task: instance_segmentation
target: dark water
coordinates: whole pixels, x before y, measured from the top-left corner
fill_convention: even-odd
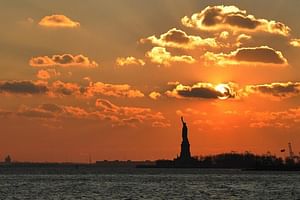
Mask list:
[[[107,169],[94,174],[71,174],[73,175],[61,174],[57,175],[53,174],[49,175],[34,174],[28,175],[0,175],[0,199],[6,200],[19,199],[37,200],[56,199],[102,199],[106,200],[113,199],[165,199],[169,200],[174,199],[250,199],[279,199],[300,199],[300,172],[244,172],[236,170],[206,170],[152,169],[133,169],[129,170]]]

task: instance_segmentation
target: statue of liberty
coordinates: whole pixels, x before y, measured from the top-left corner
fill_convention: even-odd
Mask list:
[[[182,130],[182,141],[186,141],[187,140],[188,142],[187,133],[188,133],[188,129],[186,123],[186,121],[185,123],[183,117],[181,117],[182,125],[183,125]]]
[[[188,129],[186,123],[183,118],[184,117],[181,117],[182,125],[183,125],[182,128],[182,139],[181,148],[180,159],[183,160],[190,160],[191,158],[190,150],[190,146],[188,138]]]

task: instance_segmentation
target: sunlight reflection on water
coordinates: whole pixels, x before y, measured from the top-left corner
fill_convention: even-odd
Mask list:
[[[69,175],[65,174],[55,175],[42,175],[38,174],[24,175],[0,175],[0,199],[6,200],[17,199],[37,199],[41,200],[52,199],[153,199],[256,199],[300,199],[300,172],[245,172],[230,170],[188,170],[138,169],[130,170],[127,174],[124,168],[122,172],[114,171],[105,171],[96,174],[84,175],[77,174]]]

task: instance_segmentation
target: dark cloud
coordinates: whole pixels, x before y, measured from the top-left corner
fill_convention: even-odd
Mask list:
[[[234,65],[244,63],[259,63],[264,64],[283,65],[287,65],[288,63],[287,59],[286,59],[280,51],[277,51],[272,48],[266,46],[262,46],[260,47],[238,48],[238,49],[228,54],[221,53],[217,54],[210,52],[205,53],[203,57],[207,64],[208,63],[212,63],[222,65]]]
[[[45,94],[49,90],[47,86],[43,84],[37,83],[30,81],[3,81],[1,82],[0,83],[0,92],[10,93],[23,94]]]
[[[242,48],[237,51],[234,58],[239,61],[257,62],[268,63],[280,64],[284,64],[286,61],[281,54],[274,50],[275,49],[264,47],[260,47],[256,48]]]
[[[224,84],[214,85],[210,83],[197,83],[197,84],[190,86],[185,86],[181,84],[177,85],[172,91],[168,91],[165,93],[169,96],[179,98],[193,98],[214,99],[223,99],[234,98],[234,94],[232,88],[230,84]]]
[[[219,24],[228,24],[232,26],[236,26],[241,28],[254,29],[259,25],[260,25],[260,22],[254,18],[245,15],[245,13],[241,11],[236,10],[228,11],[224,11],[224,7],[216,6],[212,7],[205,8],[201,15],[203,17],[202,24],[206,26],[215,26]]]
[[[253,29],[254,29],[261,24],[259,21],[251,19],[241,15],[230,15],[226,17],[225,22],[233,26],[237,26],[242,28]]]
[[[30,59],[29,64],[33,67],[52,67],[56,66],[63,67],[77,67],[90,68],[94,68],[98,66],[98,64],[94,61],[83,55],[78,55],[64,54],[62,55],[53,55],[52,57],[44,56],[35,57]]]
[[[182,44],[187,43],[191,40],[190,39],[185,32],[179,30],[173,29],[168,32],[168,33],[163,36],[163,39],[167,42],[174,42]]]
[[[285,83],[276,83],[257,85],[251,85],[246,87],[246,91],[249,93],[256,93],[267,96],[272,96],[276,98],[281,98],[279,99],[287,98],[299,95],[300,93],[300,83],[298,82],[289,82]]]
[[[212,88],[198,87],[200,88],[191,88],[187,90],[179,90],[177,91],[178,95],[182,96],[183,97],[190,97],[201,98],[205,98],[209,99],[211,98],[215,99],[222,95],[221,93],[217,91]]]

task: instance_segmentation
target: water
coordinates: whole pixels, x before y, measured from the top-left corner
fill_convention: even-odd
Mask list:
[[[40,200],[73,199],[102,199],[106,200],[113,199],[165,199],[169,200],[174,199],[228,199],[232,200],[239,199],[253,199],[257,200],[262,199],[287,199],[291,200],[296,199],[300,199],[300,172],[244,172],[236,170],[226,170],[164,169],[133,169],[129,170],[121,169],[106,169],[93,174],[68,174],[64,173],[43,175],[39,174],[18,175],[14,174],[4,175],[0,175],[0,200],[25,199],[32,200],[36,199]]]

